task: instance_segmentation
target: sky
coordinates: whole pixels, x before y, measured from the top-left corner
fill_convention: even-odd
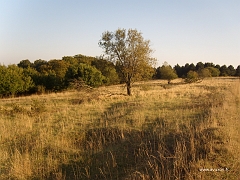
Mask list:
[[[240,63],[240,0],[153,0],[149,1],[143,0],[52,0],[0,0],[0,64],[16,64],[23,60],[28,59],[32,62],[38,59],[48,60],[55,59],[60,59],[64,56],[73,56],[79,54],[93,57],[102,55],[105,52],[97,45],[103,32],[108,31],[114,31],[119,28],[132,29],[136,29],[141,32],[144,39],[151,41],[151,47],[154,51],[153,55],[157,60],[157,66],[162,65],[165,61],[172,65],[185,65],[186,63],[209,62],[221,65],[232,65],[236,68]]]

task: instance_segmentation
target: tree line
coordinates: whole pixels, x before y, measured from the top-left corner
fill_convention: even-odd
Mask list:
[[[199,81],[197,80],[202,80],[205,78],[209,77],[228,76],[236,76],[240,77],[240,64],[236,69],[231,65],[227,66],[225,65],[219,66],[221,65],[216,65],[212,63],[208,62],[205,63],[199,62],[195,65],[192,63],[191,64],[187,63],[186,62],[185,66],[181,66],[178,64],[173,67],[173,68],[165,62],[162,66],[157,68],[156,71],[155,78],[160,79],[167,79],[169,84],[170,83],[172,79],[178,78],[182,78],[186,80],[185,81],[189,83]]]
[[[107,31],[103,33],[98,45],[104,49],[104,55],[100,57],[92,57],[79,54],[74,56],[65,56],[58,60],[54,59],[48,61],[39,59],[34,61],[33,63],[28,60],[22,60],[16,65],[0,65],[0,96],[5,97],[10,96],[49,92],[57,92],[72,88],[79,88],[87,86],[96,87],[103,85],[110,85],[122,83],[125,83],[127,90],[127,94],[131,96],[131,87],[134,81],[156,79],[166,79],[169,83],[176,78],[183,78],[189,83],[204,79],[206,77],[229,76],[240,76],[240,64],[236,69],[231,65],[228,66],[224,65],[220,66],[209,62],[204,63],[199,62],[195,65],[186,63],[185,66],[175,65],[173,68],[165,62],[157,68],[153,68],[157,60],[151,56],[153,51],[150,47],[150,40],[146,40],[142,37],[142,33],[137,31],[136,29],[130,29],[128,30],[120,28],[113,32]]]
[[[0,92],[1,96],[10,96],[22,94],[42,93],[47,92],[55,92],[64,90],[69,88],[76,83],[81,84],[87,85],[93,87],[97,87],[103,85],[108,85],[117,84],[120,82],[118,74],[116,70],[116,66],[112,63],[108,61],[101,58],[98,58],[81,55],[76,55],[74,56],[66,56],[59,60],[54,59],[48,61],[39,59],[34,61],[33,63],[28,60],[22,60],[16,66],[15,64],[7,66],[3,65],[0,65]]]
[[[81,55],[76,55],[74,56],[66,56],[59,60],[50,60],[48,61],[39,59],[34,61],[33,63],[28,60],[22,60],[16,65],[0,65],[0,92],[1,96],[7,96],[38,93],[63,91],[75,85],[81,83],[93,87],[97,87],[103,85],[111,85],[125,82],[119,70],[120,66],[100,57],[92,57]],[[196,65],[187,63],[183,66],[175,65],[173,68],[165,62],[163,65],[156,68],[150,68],[146,71],[145,76],[139,77],[136,80],[166,79],[170,83],[172,79],[178,78],[193,79],[188,77],[192,76],[200,78],[224,76],[240,76],[240,64],[236,69],[231,65],[227,66],[222,64],[222,66],[207,62],[207,63],[198,62]]]

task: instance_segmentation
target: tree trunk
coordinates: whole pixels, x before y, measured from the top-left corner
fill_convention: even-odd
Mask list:
[[[129,82],[126,83],[127,87],[127,95],[131,96],[132,95],[131,92],[131,83]]]

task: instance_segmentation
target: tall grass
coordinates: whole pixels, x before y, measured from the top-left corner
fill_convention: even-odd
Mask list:
[[[240,82],[236,79],[211,79],[195,84],[186,84],[176,81],[170,86],[163,81],[151,81],[134,84],[132,97],[122,94],[124,86],[115,86],[103,87],[93,90],[78,92],[68,92],[62,93],[18,98],[2,99],[0,103],[0,179],[237,179],[240,175],[240,161],[239,157],[240,149],[239,132],[240,126],[239,122],[240,96]]]

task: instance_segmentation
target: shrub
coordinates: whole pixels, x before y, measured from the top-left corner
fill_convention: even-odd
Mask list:
[[[207,67],[207,68],[211,74],[212,77],[217,77],[221,74],[220,73],[219,69],[212,67]]]
[[[18,67],[15,65],[9,65],[8,67],[0,65],[0,94],[5,95],[5,96],[12,95],[13,96],[17,94],[26,92],[34,86],[32,85],[34,85],[32,80],[31,77],[26,74],[25,74],[23,69]]]
[[[170,65],[166,64],[167,65],[163,65],[163,66],[158,68],[157,71],[157,78],[164,79],[168,80],[168,84],[172,83],[171,82],[171,80],[178,78],[178,77],[175,71]]]
[[[203,79],[207,77],[211,77],[211,73],[208,68],[203,68],[205,69],[200,69],[198,72],[198,77],[201,79]]]
[[[66,76],[66,78],[70,80],[71,79],[81,79],[85,84],[93,87],[97,87],[101,85],[102,85],[106,78],[102,75],[101,71],[100,71],[94,67],[87,64],[80,63],[79,65],[75,66],[70,66],[68,69]]]
[[[197,82],[199,80],[198,73],[194,71],[189,71],[187,74],[187,79],[186,77],[185,82],[190,83]]]

